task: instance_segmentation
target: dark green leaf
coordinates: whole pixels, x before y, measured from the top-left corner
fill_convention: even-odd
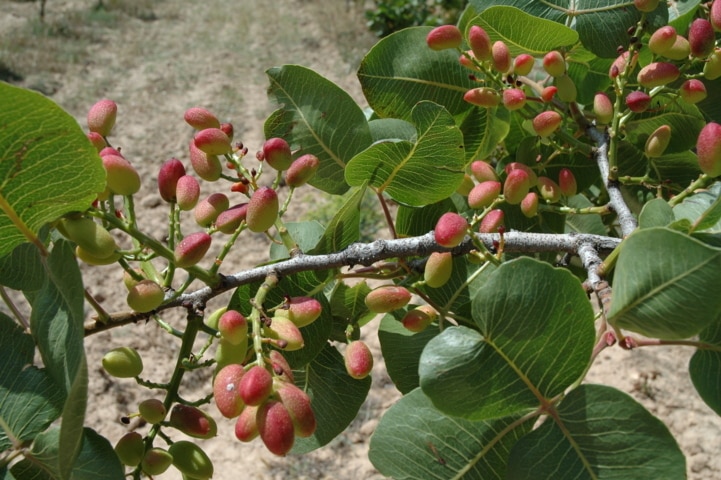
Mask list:
[[[648,137],[660,126],[667,125],[671,128],[671,140],[664,153],[669,154],[684,152],[695,146],[699,134],[706,122],[697,107],[668,96],[658,96],[653,100],[663,105],[661,114],[655,108],[654,111],[635,115],[631,121],[626,122],[625,127],[628,141],[635,144],[639,150],[643,150]]]
[[[384,475],[398,480],[425,479],[454,479],[476,480],[504,479],[509,451],[518,438],[531,428],[530,421],[518,426],[507,433],[503,430],[516,419],[506,418],[490,421],[471,421],[446,415],[436,409],[419,388],[402,398],[384,414],[371,439],[369,457],[374,466]]]
[[[37,93],[0,82],[0,96],[4,105],[0,111],[0,129],[3,133],[0,139],[0,239],[0,258],[9,253],[19,244],[30,241],[44,224],[53,221],[68,212],[87,209],[105,185],[105,171],[97,152],[80,128],[75,119],[50,100]]]
[[[497,149],[499,144],[505,139],[510,130],[510,112],[504,107],[490,108],[473,107],[461,124],[460,128],[463,133],[465,148],[465,157],[467,162],[475,160],[484,160],[490,157],[493,152]]]
[[[473,318],[481,332],[462,327],[447,328],[428,343],[421,357],[419,370],[421,387],[439,409],[445,413],[475,420],[501,417],[529,409],[537,408],[545,401],[561,393],[582,374],[589,361],[594,341],[593,313],[580,282],[569,272],[529,258],[520,258],[505,263],[492,273],[485,284],[473,298]],[[548,291],[563,291],[564,295],[549,295]]]
[[[639,218],[639,227],[641,228],[660,227],[668,225],[674,221],[674,211],[664,199],[654,199],[645,204],[644,205]]]
[[[716,290],[721,279],[721,250],[710,247],[684,234],[666,228],[657,227],[638,230],[627,238],[621,246],[613,281],[614,293],[609,313],[609,321],[616,327],[630,330],[648,336],[666,339],[677,339],[686,338],[697,334],[713,322],[721,311],[721,296],[710,294]]]
[[[4,352],[3,359],[0,363],[0,418],[4,426],[0,431],[0,452],[12,446],[8,433],[17,441],[30,442],[60,416],[63,403],[63,393],[56,386],[46,371],[32,366],[34,353],[34,343],[32,337],[24,333],[22,329],[8,317],[0,312],[0,350]]]
[[[354,324],[363,325],[374,318],[376,314],[369,311],[365,303],[365,297],[371,290],[364,280],[351,287],[345,283],[339,282],[334,286],[330,300],[331,311],[333,318],[333,329],[331,338],[337,341],[346,341],[346,330],[349,325]]]
[[[10,254],[0,258],[0,284],[16,290],[30,291],[34,291],[38,290],[42,287],[44,275],[44,271],[39,250],[32,244],[26,243],[17,246]]]
[[[88,374],[85,356],[81,360],[81,364],[65,402],[62,414],[59,443],[62,447],[62,455],[58,456],[60,473],[62,479],[69,479],[83,444],[84,422],[88,397]]]
[[[309,253],[312,254],[324,254],[341,251],[351,244],[358,241],[360,237],[360,208],[366,189],[364,184],[349,195],[342,207],[338,210],[326,227],[320,239],[315,246]]]
[[[686,477],[685,457],[665,425],[628,395],[613,388],[599,385],[582,385],[568,394],[557,409],[558,421],[549,416],[541,426],[517,442],[512,448],[508,462],[507,478],[522,480],[538,479],[541,472],[553,472],[552,479],[559,480],[586,478],[626,480],[632,478],[636,480],[681,479]]]
[[[608,232],[606,227],[601,219],[600,215],[594,214],[568,214],[566,217],[566,232],[571,232],[591,234],[602,235],[607,235]],[[579,194],[567,199],[567,206],[580,209],[594,206],[585,196]]]
[[[381,322],[378,332],[382,352],[388,374],[393,382],[401,393],[405,394],[419,386],[419,380],[418,369],[420,356],[426,344],[440,332],[435,324],[421,332],[414,333],[403,327],[402,323],[391,315],[385,315]]]
[[[425,234],[434,229],[438,220],[445,212],[455,211],[452,200],[446,199],[439,202],[424,206],[420,208],[401,205],[399,206],[396,221],[396,230],[399,236],[417,236]]]
[[[721,384],[719,380],[721,376],[721,345],[721,318],[717,318],[715,322],[705,329],[699,335],[699,341],[712,345],[715,349],[698,349],[691,358],[689,365],[689,374],[695,388],[705,403],[719,415],[721,415]]]
[[[344,430],[356,416],[370,389],[371,381],[370,377],[360,380],[354,379],[348,375],[345,369],[343,357],[334,347],[327,343],[324,348],[302,372],[294,371],[297,385],[304,389],[311,399],[311,404],[317,420],[317,427],[315,433],[309,438],[297,438],[292,453],[303,454],[324,446]]]
[[[286,65],[282,67],[271,68],[266,72],[270,82],[269,96],[283,106],[267,119],[264,127],[266,138],[281,137],[287,140],[298,155],[309,153],[316,155],[321,162],[317,173],[309,183],[322,190],[334,194],[342,194],[348,188],[343,176],[345,165],[353,156],[371,144],[371,137],[367,122],[362,110],[345,91],[336,85],[309,69],[293,65]]]
[[[429,102],[421,102],[412,111],[411,118],[418,131],[418,139],[415,144],[407,141],[399,141],[378,143],[357,155],[348,163],[345,174],[346,181],[353,186],[359,186],[367,182],[379,192],[384,192],[400,203],[415,206],[421,206],[439,201],[451,195],[463,180],[465,163],[462,135],[451,116],[442,106]]]

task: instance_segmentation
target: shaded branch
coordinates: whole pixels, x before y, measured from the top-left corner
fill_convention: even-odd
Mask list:
[[[202,311],[208,301],[222,293],[240,286],[261,281],[272,272],[280,277],[306,271],[319,271],[359,265],[369,266],[378,261],[394,258],[404,258],[416,256],[426,256],[435,251],[450,251],[435,242],[433,231],[421,236],[390,240],[379,240],[365,244],[359,243],[351,245],[341,252],[319,255],[308,255],[300,254],[290,259],[272,264],[258,267],[227,276],[222,276],[218,286],[202,288],[194,292],[183,294],[149,313],[124,312],[111,314],[105,323],[93,322],[85,327],[85,336],[122,325],[145,320],[164,310],[181,306]],[[577,254],[584,246],[588,246],[598,252],[608,253],[617,247],[621,240],[617,238],[584,234],[548,234],[517,232],[510,231],[504,234],[504,253],[519,253],[559,252]],[[477,238],[491,251],[500,240],[500,234],[477,234]],[[470,252],[474,248],[471,239],[467,240],[451,251],[458,255]]]

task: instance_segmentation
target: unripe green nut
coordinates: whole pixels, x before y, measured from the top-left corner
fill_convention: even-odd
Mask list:
[[[262,148],[263,158],[271,167],[278,171],[283,171],[288,169],[293,161],[291,150],[289,145],[283,138],[274,137],[265,141]]]
[[[506,73],[510,71],[512,64],[510,51],[505,42],[499,40],[493,43],[491,51],[493,68],[500,73]]]
[[[709,176],[714,177],[721,175],[721,125],[712,121],[703,127],[698,137],[696,146],[699,165],[702,171]]]
[[[282,456],[288,453],[291,449],[294,443],[295,435],[295,428],[291,417],[287,409],[281,402],[274,400],[270,400],[259,407],[257,415],[257,424],[259,434],[263,442],[270,452],[276,455]]]
[[[468,196],[468,206],[474,209],[482,209],[491,205],[497,198],[500,194],[501,190],[501,183],[497,181],[485,181],[474,186]]]
[[[312,297],[299,296],[297,297],[291,297],[284,306],[286,308],[276,310],[276,315],[285,316],[291,320],[297,327],[301,328],[311,324],[318,318],[322,312],[322,306],[320,302]]]
[[[315,432],[317,425],[315,416],[311,406],[311,400],[305,392],[293,384],[278,380],[275,384],[275,392],[281,402],[287,410],[292,420],[294,428],[295,435],[303,438],[311,436]]]
[[[245,373],[244,367],[239,364],[229,364],[220,369],[214,378],[213,385],[214,400],[218,409],[223,416],[227,418],[235,418],[243,411],[245,404],[239,392],[239,385]]]
[[[559,173],[559,186],[563,195],[567,197],[571,197],[577,194],[577,182],[574,175],[570,169],[566,168],[562,168]]]
[[[426,44],[433,50],[439,51],[441,50],[459,48],[463,40],[461,31],[454,25],[442,25],[431,30],[426,37]]]
[[[438,318],[438,313],[431,307],[427,305],[423,305],[408,311],[404,316],[401,321],[404,327],[408,330],[414,332],[420,332],[424,330]]]
[[[461,243],[465,237],[468,227],[468,223],[465,218],[454,212],[447,212],[440,217],[436,224],[434,231],[434,237],[436,242],[440,245],[449,248],[455,247]]]
[[[176,194],[178,179],[186,174],[185,166],[176,158],[171,158],[171,159],[163,163],[159,171],[157,181],[160,197],[167,202],[172,202],[176,200]]]
[[[238,417],[235,426],[235,430],[234,430],[236,438],[243,442],[247,442],[251,441],[259,435],[257,421],[258,406],[246,406],[242,411]]]
[[[550,75],[554,77],[558,77],[565,74],[566,70],[566,66],[565,61],[563,55],[559,52],[554,50],[545,54],[542,63],[544,70]]]
[[[320,165],[319,159],[314,155],[310,154],[306,154],[293,161],[286,173],[286,184],[290,187],[298,187],[303,185],[314,177]]]
[[[715,33],[711,22],[703,18],[696,18],[691,24],[689,28],[688,38],[691,56],[698,58],[704,58],[708,56],[714,51],[715,43]]]
[[[129,291],[126,300],[128,305],[136,312],[145,313],[154,310],[163,303],[165,295],[163,288],[152,280],[142,280],[133,286]]]
[[[374,313],[385,313],[402,308],[410,302],[411,294],[406,288],[399,286],[383,286],[375,289],[368,293],[365,299],[365,303],[369,310]]]
[[[188,211],[194,208],[197,204],[200,192],[200,187],[198,181],[193,177],[189,175],[186,175],[179,178],[176,187],[176,201],[179,208],[184,211]]]
[[[492,108],[497,106],[502,102],[502,97],[497,90],[489,87],[481,87],[468,90],[464,95],[464,100],[470,104],[485,108]]]
[[[476,160],[471,163],[470,167],[471,173],[475,179],[479,182],[490,181],[497,181],[498,177],[495,171],[491,165],[487,162],[480,160]]]
[[[88,127],[91,132],[96,132],[104,137],[109,135],[116,121],[117,111],[117,106],[114,101],[107,99],[103,99],[94,104],[89,110],[87,116],[87,121]]]
[[[688,58],[690,54],[690,43],[685,37],[681,35],[677,35],[676,39],[672,47],[665,51],[663,56],[672,60],[684,60]]]
[[[492,55],[492,49],[491,40],[488,34],[482,27],[473,24],[468,31],[468,42],[472,52],[476,59],[480,61],[487,61],[491,59]]]
[[[353,378],[358,380],[366,378],[371,373],[373,365],[373,357],[371,351],[363,341],[357,340],[349,343],[344,352],[344,361],[347,373]]]
[[[564,102],[572,102],[576,101],[577,95],[577,89],[575,84],[571,78],[566,74],[555,77],[555,84],[557,88],[557,94],[559,99]]]
[[[106,353],[102,359],[102,363],[103,367],[109,375],[118,378],[132,378],[141,374],[143,370],[143,363],[141,357],[134,348],[125,346],[116,348]]]
[[[427,261],[424,272],[424,278],[426,285],[432,288],[438,288],[446,284],[452,275],[453,259],[451,252],[432,252]]]
[[[668,84],[677,80],[680,75],[680,70],[676,65],[665,62],[654,62],[642,68],[637,75],[637,80],[640,85],[649,89]]]
[[[644,150],[647,157],[652,158],[656,158],[662,156],[670,142],[671,136],[671,127],[668,125],[662,125],[650,134],[646,142]]]
[[[494,209],[486,214],[481,221],[479,228],[479,233],[497,233],[499,228],[503,225],[504,216],[504,212],[499,209]]]
[[[275,315],[272,319],[271,324],[267,329],[267,335],[268,337],[281,342],[278,347],[285,351],[295,351],[304,347],[304,340],[302,334],[299,329],[290,319],[280,315]]]
[[[721,49],[716,49],[708,58],[704,65],[703,72],[705,78],[709,80],[715,80],[721,76]]]
[[[504,182],[503,187],[503,193],[505,201],[509,204],[514,205],[519,204],[529,191],[530,185],[530,179],[528,173],[520,169],[510,171]]]
[[[156,424],[162,422],[165,418],[167,411],[162,401],[158,399],[151,398],[142,401],[138,406],[138,410],[142,418],[150,424]]]
[[[549,137],[551,135],[559,128],[562,121],[561,115],[555,111],[544,111],[535,116],[532,122],[532,126],[537,135],[543,138]]]
[[[128,432],[119,439],[114,448],[115,452],[122,464],[132,467],[139,465],[143,458],[145,453],[145,448],[142,435],[139,433],[134,431],[132,432]]]
[[[139,175],[135,168],[125,158],[115,155],[106,155],[102,157],[102,162],[107,174],[106,180],[108,188],[113,192],[120,195],[132,195],[136,193],[140,190],[141,182]]]
[[[522,214],[528,218],[532,218],[537,215],[538,204],[539,202],[537,194],[534,192],[529,192],[520,203],[520,207]]]
[[[192,107],[185,111],[184,116],[184,121],[197,130],[203,130],[209,128],[220,128],[220,123],[217,117],[210,111],[202,107]]]
[[[209,227],[223,211],[227,210],[230,206],[228,197],[222,193],[213,193],[198,203],[194,210],[194,217],[197,224],[203,227]]]
[[[206,128],[195,134],[193,141],[195,146],[207,155],[211,155],[215,156],[220,155],[224,155],[230,153],[232,149],[229,137],[219,128]]]
[[[647,13],[653,12],[658,6],[661,0],[634,0],[634,5],[639,11]]]
[[[226,234],[231,234],[235,232],[240,225],[246,219],[248,206],[247,202],[242,204],[236,205],[220,213],[215,221],[215,225],[218,230],[219,231]]]
[[[190,141],[189,148],[191,166],[198,176],[204,180],[212,182],[218,180],[222,172],[222,166],[219,158],[215,155],[207,154],[197,147],[193,140]]]
[[[674,27],[667,25],[656,30],[651,36],[648,43],[649,48],[654,54],[661,55],[665,55],[666,52],[672,48],[676,41],[677,33]]]
[[[219,317],[218,329],[224,339],[233,345],[240,345],[248,340],[248,324],[246,319],[240,312],[233,310],[228,310]]]
[[[524,76],[529,74],[532,70],[535,64],[535,60],[533,56],[524,53],[519,55],[514,59],[513,70],[514,74]]]
[[[277,194],[274,189],[267,187],[262,187],[254,192],[249,202],[246,217],[246,223],[251,231],[258,233],[264,232],[273,226],[277,218],[279,210],[279,203]]]
[[[213,437],[217,435],[217,426],[215,420],[204,412],[196,407],[180,404],[175,404],[171,411],[169,421],[170,426],[192,437],[205,439]]]
[[[177,244],[174,254],[176,266],[182,268],[190,267],[198,263],[205,255],[210,247],[212,240],[211,236],[204,232],[197,232],[187,236]]]
[[[173,464],[180,472],[194,480],[204,480],[209,479],[213,476],[214,470],[212,462],[204,451],[194,443],[189,441],[181,440],[174,443],[167,449],[173,459]]]
[[[612,121],[614,114],[614,107],[609,97],[604,92],[599,92],[594,96],[593,105],[593,110],[596,117],[596,122],[599,124],[608,124]]]
[[[143,472],[150,476],[160,475],[166,471],[173,464],[173,456],[167,451],[160,448],[152,448],[146,452],[141,463],[141,468]]]
[[[216,371],[220,370],[224,367],[231,364],[240,364],[244,362],[246,357],[248,348],[247,342],[239,345],[232,345],[221,337],[215,354],[216,366]]]
[[[114,263],[118,261],[122,256],[119,252],[114,252],[107,257],[98,257],[93,255],[89,252],[79,246],[76,246],[75,253],[77,258],[89,265],[93,265],[97,266],[102,265],[109,265]]]
[[[118,247],[113,237],[104,227],[90,219],[85,217],[74,218],[69,217],[63,219],[59,222],[58,227],[62,234],[75,243],[89,254],[97,258],[106,258],[114,254]]]
[[[520,109],[524,107],[526,103],[526,96],[523,90],[519,88],[512,88],[508,89],[504,89],[502,97],[504,106],[509,110],[513,111]]]
[[[206,318],[205,323],[207,326],[215,330],[218,330],[219,320],[222,315],[227,311],[227,307],[221,307],[213,312]]]

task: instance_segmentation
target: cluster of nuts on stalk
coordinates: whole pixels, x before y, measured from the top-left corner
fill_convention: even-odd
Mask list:
[[[604,92],[595,94],[589,115],[600,129],[621,118],[648,111],[655,95],[668,92],[687,104],[697,104],[708,96],[703,79],[714,80],[721,77],[721,49],[716,46],[715,32],[721,31],[721,0],[715,0],[708,9],[708,18],[697,18],[691,23],[687,36],[679,35],[672,26],[661,27],[651,34],[645,47],[636,38],[632,39],[632,49],[622,52],[609,69],[609,77],[623,93],[626,111],[616,111],[613,100]],[[459,63],[473,71],[471,78],[483,73],[483,86],[466,91],[464,100],[481,108],[503,108],[520,113],[528,118],[530,127],[541,139],[551,139],[563,123],[563,105],[576,101],[577,89],[567,70],[565,54],[556,50],[548,52],[539,62],[548,76],[544,83],[521,81],[536,65],[536,58],[524,52],[512,59],[508,46],[501,40],[494,42],[483,28],[477,25],[470,26],[465,36],[456,26],[446,25],[432,29],[425,40],[432,50],[457,49],[460,53]],[[537,214],[539,200],[551,204],[576,194],[577,184],[572,172],[562,168],[558,180],[547,178],[521,162],[513,162],[505,166],[502,183],[488,160],[478,160],[471,163],[466,179],[458,191],[468,198],[468,205],[474,210],[484,210],[478,230],[483,233],[491,233],[503,226],[503,211],[493,207],[502,202],[513,205],[518,204],[523,214],[530,218]],[[711,178],[721,175],[721,125],[711,122],[704,126],[697,139],[696,150],[700,169]],[[663,156],[671,140],[671,125],[661,125],[649,135],[643,150],[648,159]],[[635,7],[642,12],[653,12],[659,6],[659,0],[634,0]],[[653,61],[639,69],[639,49],[647,47],[653,55]],[[683,75],[686,79],[676,89],[667,86],[678,81]],[[540,113],[529,105],[530,100],[544,108]],[[703,71],[697,74],[689,73],[692,66]],[[463,52],[464,39],[470,49]]]

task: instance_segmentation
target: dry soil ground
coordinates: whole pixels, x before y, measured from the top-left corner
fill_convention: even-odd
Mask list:
[[[44,26],[38,22],[38,3],[1,1],[0,15],[0,75],[20,85],[44,92],[82,122],[87,108],[100,98],[113,98],[119,105],[118,123],[112,140],[138,167],[145,182],[138,204],[143,212],[141,226],[160,238],[165,212],[153,191],[159,163],[173,156],[187,160],[186,147],[191,133],[181,120],[184,110],[201,104],[234,123],[237,137],[254,152],[262,143],[262,121],[273,108],[266,99],[264,69],[287,63],[307,65],[347,89],[360,104],[364,103],[354,72],[363,54],[374,40],[364,29],[361,10],[339,0],[203,0],[106,0],[99,10],[97,0],[49,0]],[[629,352],[616,348],[605,351],[589,375],[589,381],[614,385],[634,396],[669,426],[687,456],[689,479],[721,479],[721,420],[699,400],[685,373],[690,349],[641,349]],[[378,360],[371,395],[349,430],[323,449],[302,457],[275,458],[258,442],[243,445],[233,438],[232,422],[220,422],[219,436],[202,444],[216,465],[216,478],[275,478],[352,479],[383,478],[366,459],[369,438],[381,414],[398,396]],[[90,337],[87,342],[93,400],[86,422],[114,441],[127,429],[117,419],[133,410],[146,393],[139,393],[133,382],[108,379],[99,367],[101,354],[115,346],[131,344],[141,351],[147,368],[143,376],[161,381],[168,376],[176,346],[155,324],[130,326]],[[120,275],[110,267],[87,270],[86,285],[113,310],[123,309],[123,295],[117,295]],[[266,257],[267,245],[260,236],[225,265],[229,272],[252,266]],[[190,376],[185,395],[194,399],[207,394],[208,376]],[[381,360],[374,333],[368,328],[377,359]],[[170,473],[160,478],[180,478]],[[294,213],[303,214],[301,204]]]

